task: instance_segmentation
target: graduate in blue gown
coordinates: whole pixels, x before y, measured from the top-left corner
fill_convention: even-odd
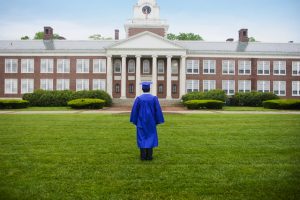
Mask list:
[[[130,120],[136,126],[137,132],[137,144],[140,149],[141,155],[141,160],[152,160],[153,148],[158,146],[158,139],[156,127],[159,124],[164,123],[164,119],[162,111],[157,97],[150,94],[150,88],[151,82],[142,82],[142,89],[144,93],[141,96],[137,97],[132,108]]]

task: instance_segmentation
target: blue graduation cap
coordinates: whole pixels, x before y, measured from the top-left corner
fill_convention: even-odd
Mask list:
[[[146,89],[144,90],[150,89],[150,87],[152,83],[153,82],[143,82],[139,84],[142,85],[142,89]]]

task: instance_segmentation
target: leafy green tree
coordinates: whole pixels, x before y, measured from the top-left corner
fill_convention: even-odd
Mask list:
[[[42,40],[44,37],[44,32],[37,32],[34,37],[34,40]],[[53,39],[64,40],[66,39],[58,34],[53,34]]]
[[[250,37],[249,40],[249,42],[257,42],[255,38],[254,37]]]
[[[192,33],[179,33],[179,35],[176,35],[171,33],[167,35],[167,38],[170,40],[198,40],[202,41],[203,39],[200,35]]]
[[[20,38],[22,39],[20,40],[30,40],[29,36],[24,36]]]
[[[113,38],[110,37],[106,38],[101,36],[103,35],[99,34],[95,34],[90,36],[89,35],[89,39],[94,40],[110,40]]]

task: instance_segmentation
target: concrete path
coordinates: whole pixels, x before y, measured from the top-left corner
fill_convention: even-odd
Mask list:
[[[24,115],[41,114],[94,114],[130,114],[132,108],[128,107],[113,107],[111,108],[107,108],[100,110],[82,110],[60,111],[21,111],[15,110],[9,111],[11,110],[0,111],[0,115],[7,114],[9,115],[14,114]],[[276,110],[272,111],[238,111],[206,110],[188,110],[182,107],[163,107],[163,111],[164,113],[173,114],[269,114],[285,114],[300,115],[300,111],[285,111],[287,110],[281,111]]]

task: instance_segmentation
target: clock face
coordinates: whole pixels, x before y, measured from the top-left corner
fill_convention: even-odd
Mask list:
[[[149,6],[144,6],[142,9],[143,14],[147,15],[151,13],[151,7]]]

